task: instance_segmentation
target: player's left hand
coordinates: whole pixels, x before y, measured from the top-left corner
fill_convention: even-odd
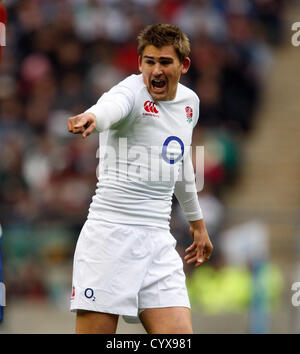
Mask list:
[[[211,242],[205,226],[203,219],[191,222],[190,223],[190,231],[194,239],[194,241],[191,246],[190,246],[184,251],[188,253],[184,258],[188,264],[196,262],[194,267],[198,267],[208,260],[210,258],[213,248],[213,246]]]

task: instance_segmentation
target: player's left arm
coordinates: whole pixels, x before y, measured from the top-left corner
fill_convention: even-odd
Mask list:
[[[190,231],[193,237],[193,243],[184,251],[187,253],[184,259],[188,264],[195,263],[195,268],[201,265],[210,258],[213,248],[213,246],[210,240],[205,224],[201,208],[199,204],[197,190],[196,188],[194,171],[190,155],[189,153],[183,161],[182,180],[176,182],[175,186],[174,193],[186,217],[190,224]]]
[[[190,225],[190,231],[192,235],[194,240],[191,246],[190,246],[184,251],[188,254],[184,258],[188,264],[196,262],[194,267],[197,267],[201,265],[210,258],[211,254],[213,250],[213,246],[210,240],[207,230],[205,226],[204,219],[200,219],[195,221],[189,221]]]

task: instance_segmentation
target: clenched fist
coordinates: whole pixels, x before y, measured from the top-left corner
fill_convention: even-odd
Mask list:
[[[83,138],[84,138],[91,134],[96,128],[96,116],[92,113],[88,112],[90,113],[83,113],[73,117],[68,118],[68,128],[69,132],[76,134],[77,134],[81,133]]]

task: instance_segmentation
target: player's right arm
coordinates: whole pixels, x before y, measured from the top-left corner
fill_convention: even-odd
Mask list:
[[[134,104],[134,95],[131,90],[124,86],[116,86],[101,97],[96,104],[83,113],[68,119],[68,131],[75,134],[81,133],[83,138],[91,134],[95,130],[101,132],[106,130],[116,123],[128,116],[132,109]]]

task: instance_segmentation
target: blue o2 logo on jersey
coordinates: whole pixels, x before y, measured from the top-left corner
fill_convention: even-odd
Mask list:
[[[92,288],[86,288],[84,294],[86,298],[91,299],[93,300],[91,301],[95,301],[95,299],[94,292]]]
[[[180,161],[184,154],[184,144],[181,139],[175,136],[171,136],[167,138],[163,144],[162,151],[162,157],[164,160],[166,162],[170,164],[174,164],[179,161]],[[180,154],[174,159],[169,159],[167,155],[168,150],[168,146],[171,141],[175,141],[179,143],[181,150],[181,154]]]

